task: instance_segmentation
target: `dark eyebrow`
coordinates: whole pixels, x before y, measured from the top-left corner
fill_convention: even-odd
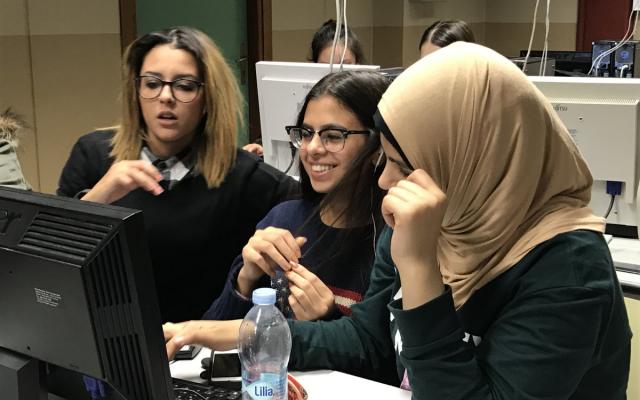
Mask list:
[[[347,129],[347,130],[349,129],[341,125],[333,123],[334,124],[326,124],[321,126],[321,129]]]
[[[174,75],[173,81],[181,79],[187,79],[196,81],[200,81],[201,80],[197,77],[193,75],[189,74],[179,74],[175,76]],[[164,79],[163,75],[159,73],[151,71],[147,71],[147,72],[142,73],[142,75],[147,75],[156,77],[162,80]]]
[[[318,130],[331,129],[343,129],[348,130],[348,128],[346,128],[338,124],[324,124],[326,125],[322,125]],[[303,122],[302,127],[309,128],[309,129],[314,130],[314,129],[310,124],[304,123]]]
[[[181,74],[174,76],[174,80],[183,79],[187,79],[196,81],[200,81],[200,80],[197,76],[189,74]]]

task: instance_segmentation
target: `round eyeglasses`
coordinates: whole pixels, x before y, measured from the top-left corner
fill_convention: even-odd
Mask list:
[[[294,126],[286,126],[285,129],[287,132],[294,147],[301,149],[305,148],[313,139],[313,136],[317,133],[325,149],[329,152],[339,152],[344,149],[345,143],[347,136],[354,134],[370,134],[371,130],[350,130],[342,128],[335,128],[333,127],[321,129],[317,131],[304,127]]]
[[[187,103],[193,101],[197,96],[201,87],[205,83],[191,79],[183,78],[172,81],[166,81],[153,76],[143,75],[136,78],[136,86],[139,96],[145,99],[154,99],[159,97],[165,85],[169,85],[173,98],[180,102]]]

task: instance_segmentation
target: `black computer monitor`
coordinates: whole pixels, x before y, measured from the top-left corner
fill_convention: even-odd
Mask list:
[[[144,232],[142,212],[119,207],[0,187],[0,347],[52,366],[74,372],[75,376],[87,375],[104,381],[112,398],[131,400],[165,400],[174,399],[151,266]],[[64,382],[50,382],[55,387],[64,386]]]
[[[554,76],[587,76],[591,66],[592,60],[592,52],[568,51],[547,51],[547,58],[551,59],[555,59],[555,67]],[[529,56],[532,57],[541,57],[543,53],[541,50],[531,50]],[[525,57],[527,53],[527,50],[520,50],[520,57]]]

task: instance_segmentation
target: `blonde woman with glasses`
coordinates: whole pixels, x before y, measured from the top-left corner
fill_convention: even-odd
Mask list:
[[[75,145],[61,175],[57,194],[94,202],[119,205],[143,210],[163,321],[178,321],[200,317],[222,290],[230,264],[252,234],[256,225],[272,207],[287,197],[294,184],[287,176],[236,147],[237,133],[241,122],[242,98],[234,76],[214,41],[194,28],[177,27],[144,35],[129,46],[124,55],[121,124],[115,128],[100,130],[81,137]]]

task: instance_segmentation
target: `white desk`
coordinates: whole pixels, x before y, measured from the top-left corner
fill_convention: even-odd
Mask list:
[[[411,392],[399,388],[335,371],[322,370],[307,372],[290,372],[294,377],[301,383],[308,393],[309,400],[357,398],[382,399],[389,400],[411,399]],[[197,382],[204,382],[199,376],[201,370],[201,359],[210,355],[210,350],[203,348],[194,360],[182,361],[175,361],[170,366],[172,377]]]
[[[614,237],[609,243],[609,247],[614,264],[618,268],[626,268],[633,267],[637,268],[640,264],[640,240],[619,238]],[[640,274],[617,270],[617,275],[620,282],[623,287],[628,287],[636,290],[640,290]]]

